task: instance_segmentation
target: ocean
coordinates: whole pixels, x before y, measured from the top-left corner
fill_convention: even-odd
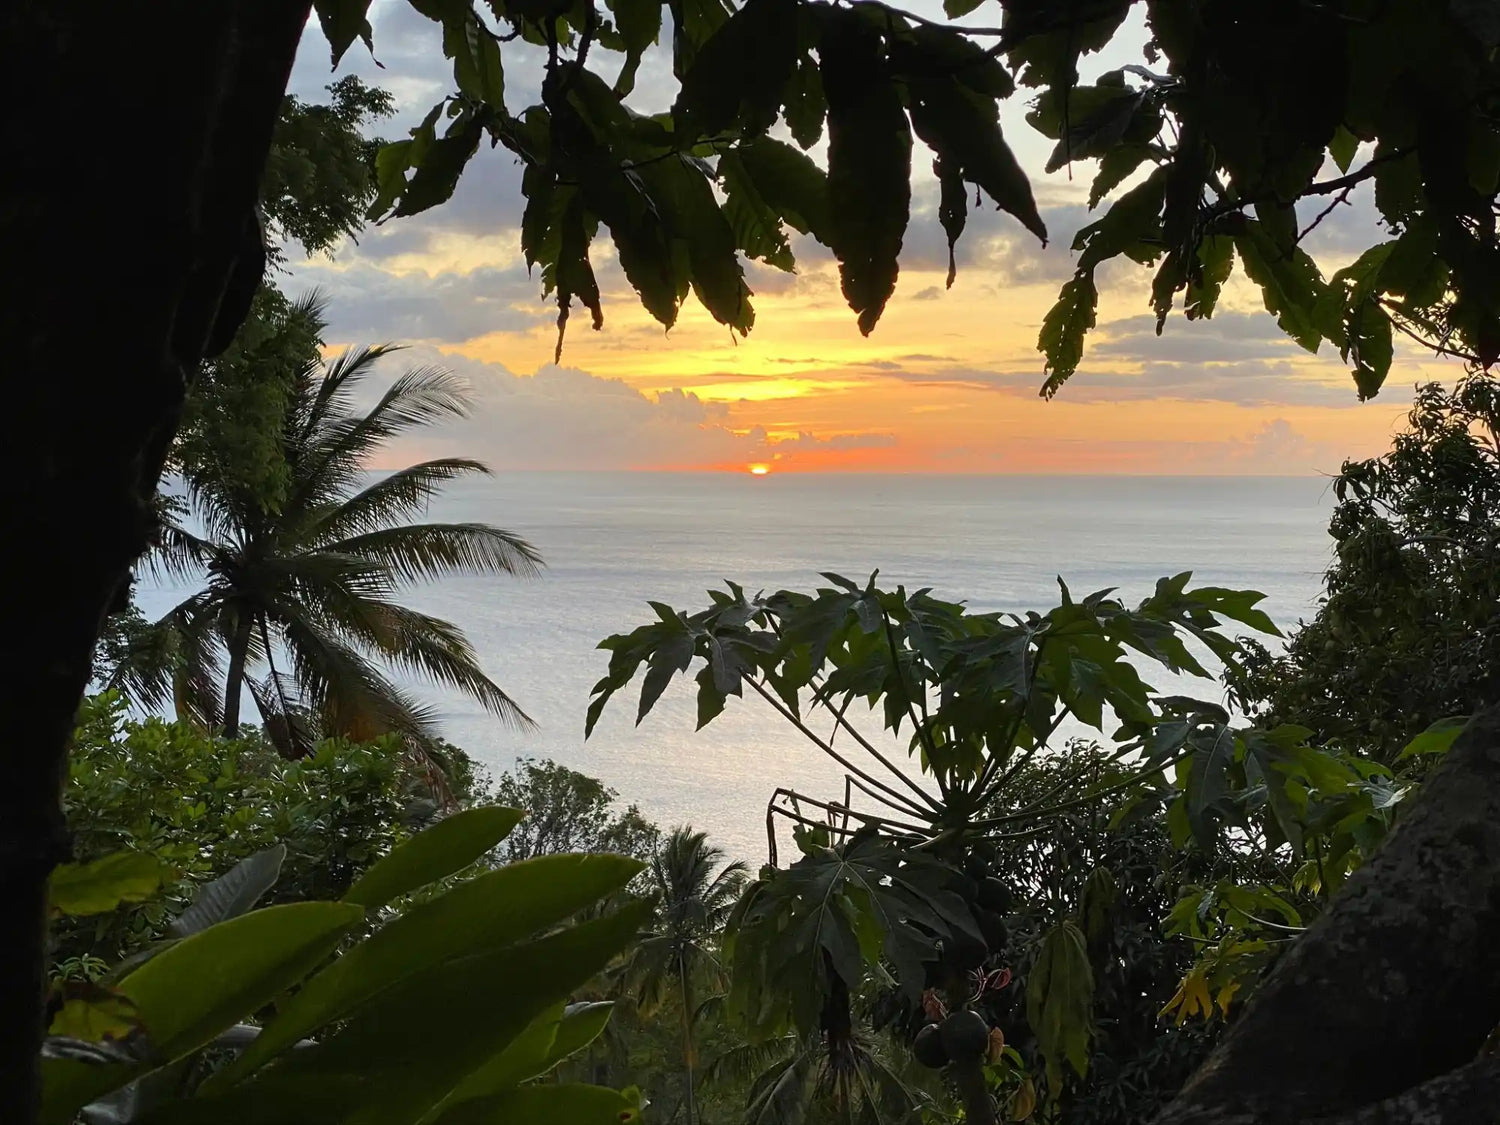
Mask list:
[[[551,759],[599,778],[661,825],[694,824],[735,856],[764,861],[766,802],[781,784],[827,800],[843,796],[842,773],[756,697],[733,701],[715,722],[695,734],[691,684],[670,691],[638,728],[633,692],[616,697],[590,740],[582,736],[589,691],[608,665],[600,639],[654,619],[647,598],[694,610],[709,604],[704,591],[730,578],[752,591],[819,586],[819,571],[835,571],[862,582],[878,567],[882,584],[923,587],[979,610],[1044,611],[1057,603],[1059,574],[1076,596],[1114,586],[1130,604],[1148,595],[1158,577],[1191,569],[1194,583],[1261,590],[1266,611],[1284,627],[1311,613],[1331,554],[1325,528],[1334,499],[1324,478],[1083,477],[580,472],[503,474],[454,486],[432,508],[430,519],[486,521],[522,534],[543,552],[548,567],[540,579],[464,578],[412,590],[407,602],[460,624],[491,675],[537,722],[536,730],[509,730],[464,698],[425,686],[441,715],[443,734],[497,773],[524,757]],[[148,617],[170,606],[173,591],[145,588],[138,593]],[[1196,692],[1218,699],[1217,685],[1199,681]]]

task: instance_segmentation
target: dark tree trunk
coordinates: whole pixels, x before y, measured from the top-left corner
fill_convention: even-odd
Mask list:
[[[244,677],[253,624],[251,617],[246,613],[236,624],[229,648],[226,682],[223,704],[223,734],[230,738],[238,738],[244,685]]]
[[[1302,935],[1261,986],[1209,1059],[1156,1125],[1279,1125],[1290,1121],[1356,1125],[1493,1122],[1500,1119],[1500,1060],[1485,1045],[1500,1020],[1500,708],[1476,717],[1431,776],[1382,850],[1352,876],[1323,916]]]
[[[67,745],[103,616],[123,593],[128,571],[152,535],[150,502],[190,379],[207,349],[244,316],[238,300],[252,258],[242,241],[308,5],[307,0],[159,0],[148,5],[77,0],[10,0],[0,5],[0,67],[6,148],[0,192],[0,256],[6,280],[0,314],[4,407],[0,412],[0,448],[7,458],[0,491],[0,750],[5,756],[0,798],[0,1120],[21,1125],[35,1118],[43,1011],[46,880],[71,849],[60,804]]]

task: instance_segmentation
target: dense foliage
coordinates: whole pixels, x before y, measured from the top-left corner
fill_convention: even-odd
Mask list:
[[[1500,389],[1492,378],[1475,374],[1451,388],[1434,383],[1420,387],[1407,430],[1396,437],[1392,451],[1377,459],[1346,464],[1334,484],[1339,501],[1329,526],[1336,553],[1316,615],[1296,632],[1283,655],[1263,654],[1240,689],[1249,704],[1266,715],[1310,727],[1318,740],[1388,762],[1414,737],[1440,719],[1471,714],[1500,695]]]
[[[562,852],[613,852],[649,861],[658,848],[660,832],[633,804],[617,810],[618,794],[597,780],[554,762],[522,759],[490,785],[480,782],[484,794],[497,803],[526,810],[527,818],[506,838],[500,853],[509,861]]]
[[[157,896],[119,909],[53,925],[56,959],[69,973],[84,973],[115,962],[159,938],[205,882],[222,875],[242,859],[281,843],[287,850],[271,902],[339,898],[369,865],[431,817],[436,800],[431,776],[392,737],[366,744],[325,740],[299,761],[288,761],[257,731],[236,740],[212,739],[190,724],[128,719],[123,699],[112,693],[86,699],[74,737],[65,801],[78,862],[91,862],[127,851],[155,857],[170,874]]]
[[[668,328],[690,290],[719,322],[746,334],[755,320],[743,260],[794,269],[788,230],[817,239],[837,257],[844,296],[869,334],[894,290],[911,207],[915,141],[933,151],[941,198],[937,216],[952,246],[964,232],[971,194],[991,201],[1044,241],[1048,230],[999,124],[999,103],[1025,91],[1028,124],[1056,143],[1047,170],[1096,159],[1090,204],[1114,203],[1074,238],[1077,266],[1040,330],[1050,395],[1076,370],[1097,311],[1099,267],[1117,259],[1156,267],[1150,297],[1159,325],[1178,306],[1189,320],[1210,316],[1237,260],[1287,334],[1311,352],[1327,342],[1351,365],[1360,397],[1376,394],[1389,371],[1397,332],[1484,366],[1500,357],[1500,291],[1494,203],[1500,190],[1500,130],[1495,123],[1500,25],[1482,4],[1342,0],[1334,4],[1103,0],[1068,5],[1002,0],[999,28],[941,23],[874,0],[837,5],[819,0],[714,0],[671,8],[670,25],[658,1],[490,6],[465,1],[413,6],[441,25],[456,87],[409,135],[381,150],[374,215],[411,215],[446,201],[482,139],[504,146],[525,165],[521,248],[558,304],[559,341],[575,303],[602,325],[602,299],[589,252],[602,224],[642,305]],[[1306,251],[1303,237],[1365,182],[1390,233],[1329,276]],[[668,36],[677,91],[670,112],[647,114],[630,107],[642,55]],[[1141,8],[1149,34],[1138,62],[1080,82],[1081,59],[1126,36],[1127,19]],[[368,0],[317,0],[335,62],[359,35],[369,42]],[[517,114],[508,109],[505,61],[530,50],[542,58],[541,97]],[[953,20],[980,7],[976,0],[946,0]],[[826,168],[806,155],[826,138]]]

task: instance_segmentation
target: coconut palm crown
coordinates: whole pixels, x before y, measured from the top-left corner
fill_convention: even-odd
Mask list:
[[[279,417],[278,470],[284,485],[268,497],[211,456],[181,464],[186,499],[166,504],[161,535],[148,563],[158,575],[206,584],[143,631],[114,673],[113,682],[140,704],[157,709],[174,702],[179,715],[231,736],[239,732],[242,693],[248,688],[273,738],[292,754],[304,751],[314,737],[370,738],[393,733],[419,745],[435,738],[433,714],[392,680],[391,672],[413,675],[465,692],[507,724],[530,724],[520,707],[484,673],[472,646],[456,625],[399,604],[398,595],[407,586],[460,573],[535,575],[542,562],[534,548],[513,533],[480,523],[416,522],[445,482],[489,472],[482,462],[442,457],[377,477],[366,467],[381,445],[410,430],[468,414],[463,383],[439,368],[416,368],[399,375],[366,413],[357,407],[380,360],[397,349],[387,346],[354,347],[327,363],[315,351],[293,368]],[[292,306],[289,316],[306,319],[313,340],[322,339],[322,303],[311,297]]]

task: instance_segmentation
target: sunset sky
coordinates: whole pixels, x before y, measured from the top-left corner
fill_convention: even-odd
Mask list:
[[[1237,278],[1211,322],[1190,324],[1175,314],[1159,339],[1146,306],[1149,273],[1128,265],[1105,269],[1099,321],[1079,373],[1051,403],[1037,398],[1043,363],[1034,346],[1039,322],[1073,267],[1068,246],[1084,222],[1092,162],[1045,177],[1040,171],[1051,143],[1028,130],[1020,96],[1005,111],[1006,134],[1032,178],[1052,240],[1045,250],[1008,215],[971,211],[954,288],[943,290],[946,257],[928,154],[918,145],[913,162],[919,173],[896,294],[872,337],[863,338],[842,299],[832,257],[805,239],[794,243],[800,268],[794,276],[751,263],[757,322],[748,339],[735,340],[691,299],[669,335],[641,309],[602,238],[593,255],[605,298],[605,327],[589,332],[586,314],[573,320],[560,368],[552,365],[555,309],[526,270],[519,251],[520,169],[505,150],[482,147],[449,204],[425,216],[391,221],[325,258],[296,262],[285,284],[294,293],[316,285],[329,299],[333,344],[395,340],[411,345],[404,362],[442,364],[467,378],[477,399],[474,417],[394,456],[463,450],[503,469],[730,469],[1044,473],[1295,474],[1336,471],[1343,458],[1380,453],[1409,405],[1412,384],[1455,372],[1416,351],[1400,352],[1384,393],[1361,405],[1336,353],[1310,356],[1284,338],[1253,290]],[[357,43],[342,68],[393,91],[401,111],[379,131],[389,139],[401,136],[452,84],[434,26],[402,2],[377,1],[374,13],[377,68]],[[1377,234],[1370,199],[1356,196],[1308,239],[1325,271],[1345,263]],[[329,79],[326,44],[312,25],[294,76],[293,92],[315,100]],[[664,59],[647,60],[633,105],[650,112],[671,103]],[[515,110],[535,98],[537,75],[529,59],[507,56],[507,92]],[[1123,56],[1093,62],[1095,70],[1131,60]]]

